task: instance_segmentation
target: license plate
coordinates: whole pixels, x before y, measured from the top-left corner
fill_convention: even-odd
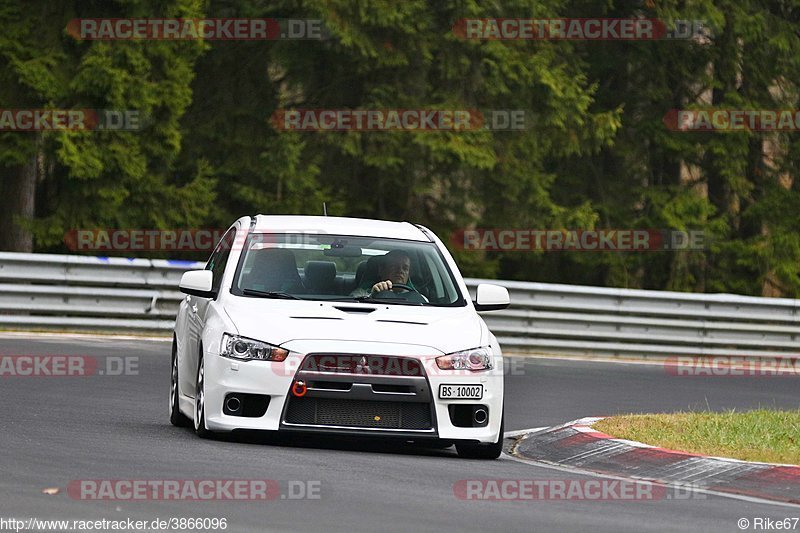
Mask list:
[[[483,385],[454,385],[440,384],[439,389],[439,399],[482,399],[483,391]]]

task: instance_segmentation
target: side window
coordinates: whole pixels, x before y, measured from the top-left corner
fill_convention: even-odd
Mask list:
[[[217,247],[209,259],[204,270],[211,270],[213,273],[213,286],[214,290],[219,290],[225,269],[235,238],[235,229],[231,228],[223,237],[218,244]]]

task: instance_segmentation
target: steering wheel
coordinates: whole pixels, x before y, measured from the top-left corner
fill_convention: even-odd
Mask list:
[[[415,288],[406,284],[394,283],[393,282],[392,289],[385,291],[378,291],[372,296],[382,298],[404,298],[399,295],[394,293],[394,289],[398,288],[410,293],[415,293],[419,296],[409,296],[412,302],[417,302],[421,304],[426,303],[429,301],[426,297]]]
[[[415,289],[415,288],[405,284],[395,283],[393,283],[391,288],[387,291],[378,291],[381,292],[393,292],[395,288],[404,289],[405,291],[416,292],[420,292]]]
[[[406,285],[405,283],[392,283],[392,288],[388,290],[392,291],[396,289],[404,289],[408,291],[419,292],[419,291],[410,285]]]

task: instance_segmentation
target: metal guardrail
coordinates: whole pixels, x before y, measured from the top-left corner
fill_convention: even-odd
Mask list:
[[[593,356],[638,356],[703,355],[800,357],[800,300],[751,297],[726,294],[700,294],[492,280],[466,279],[472,295],[479,282],[495,283],[509,288],[512,304],[508,309],[482,314],[506,352],[527,352],[577,354]],[[202,264],[182,261],[109,258],[0,252],[0,328],[32,330],[101,331],[166,334],[171,330],[182,295],[177,289],[182,272],[194,268],[202,268]]]
[[[177,289],[183,272],[193,268],[202,268],[202,264],[184,261],[112,258],[0,252],[0,328],[11,329],[86,331],[105,331],[166,334],[173,328],[178,307],[183,296]]]
[[[490,280],[467,280],[471,288],[482,282],[499,284],[509,288],[512,304],[507,310],[485,313],[483,317],[506,351],[579,354],[593,356],[680,356],[759,356],[800,357],[800,300],[743,296],[728,294],[703,294]]]

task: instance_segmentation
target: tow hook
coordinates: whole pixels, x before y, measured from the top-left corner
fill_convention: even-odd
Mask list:
[[[291,389],[292,393],[295,397],[304,397],[307,392],[307,387],[304,381],[300,380],[296,380],[293,384]]]

